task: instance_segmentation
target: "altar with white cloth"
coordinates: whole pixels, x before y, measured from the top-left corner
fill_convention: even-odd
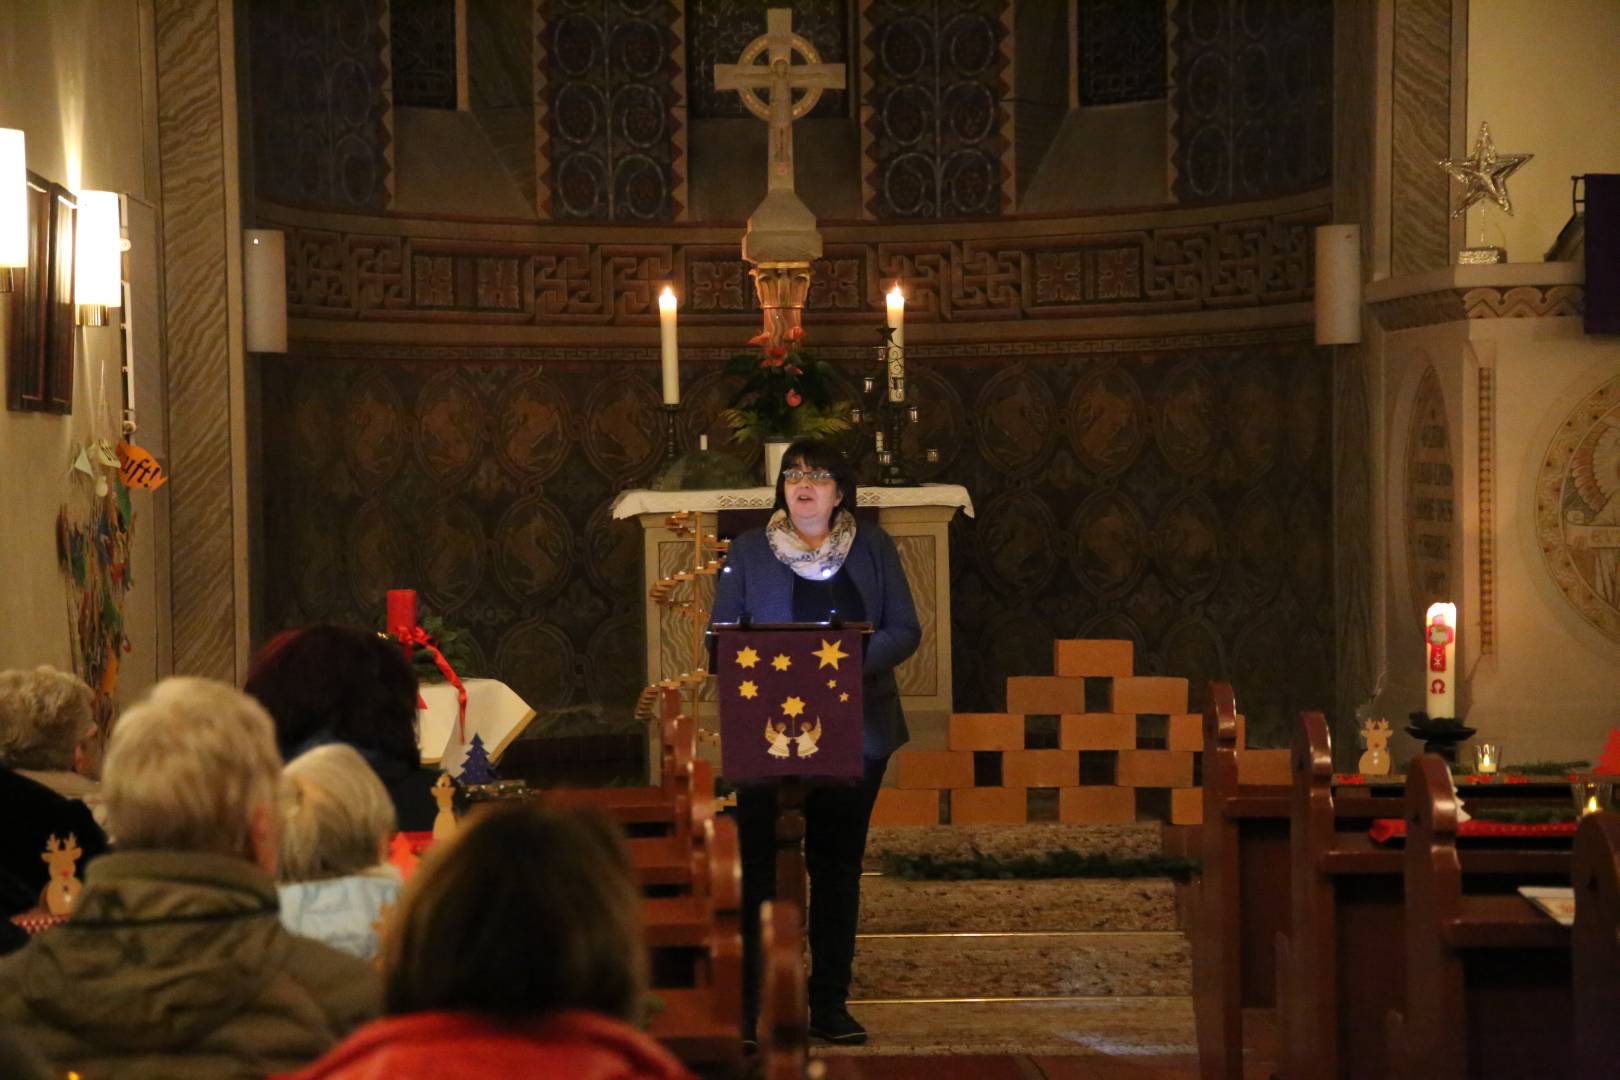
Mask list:
[[[935,715],[942,718],[952,710],[949,525],[958,510],[973,516],[970,494],[961,485],[933,484],[909,487],[859,487],[856,506],[862,511],[874,511],[879,525],[894,539],[917,609],[922,635],[918,651],[895,671],[907,716]],[[630,490],[617,497],[611,510],[615,520],[638,518],[643,530],[643,584],[648,685],[681,675],[691,668],[689,629],[683,618],[653,601],[648,594],[653,582],[690,566],[692,543],[677,536],[667,525],[669,515],[685,511],[705,514],[704,532],[714,533],[717,520],[723,523],[721,537],[764,523],[776,497],[774,487],[755,488],[678,491]],[[712,601],[713,579],[699,579],[705,608]]]

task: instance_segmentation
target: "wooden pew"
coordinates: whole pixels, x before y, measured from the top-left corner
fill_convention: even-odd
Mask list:
[[[758,1028],[760,1073],[764,1080],[804,1080],[808,1056],[807,988],[801,913],[795,905],[784,901],[767,901],[760,909],[761,944],[760,1015]]]
[[[647,1030],[689,1065],[728,1074],[735,1073],[741,1066],[741,979],[742,947],[740,921],[741,907],[741,865],[735,822],[728,817],[710,818],[704,823],[705,872],[699,886],[710,911],[702,955],[692,987],[654,987],[665,1007],[654,1015]]]
[[[1241,1080],[1246,1020],[1251,1043],[1263,1011],[1275,1006],[1273,942],[1285,919],[1288,882],[1288,787],[1240,783],[1237,708],[1231,685],[1215,682],[1204,715],[1203,810],[1200,871],[1191,895],[1194,1006],[1201,1075],[1205,1080]]]
[[[597,789],[563,788],[547,789],[542,796],[548,803],[561,806],[589,805],[602,809],[625,825],[662,825],[672,827],[680,820],[675,800],[696,757],[696,721],[681,714],[683,696],[678,688],[666,687],[660,689],[660,785]]]
[[[1402,850],[1375,845],[1367,832],[1376,819],[1405,816],[1405,800],[1362,794],[1340,799],[1334,794],[1330,732],[1321,713],[1302,713],[1294,738],[1290,871],[1289,928],[1277,941],[1279,1019],[1283,1048],[1279,1072],[1290,1079],[1384,1076],[1388,1068],[1383,1039],[1366,1035],[1381,1030],[1388,1010],[1401,1007],[1405,991],[1405,865]],[[1509,893],[1519,884],[1559,882],[1568,876],[1568,851],[1518,848],[1475,848],[1461,853],[1460,866],[1475,891]]]
[[[1426,753],[1412,763],[1407,775],[1406,849],[1404,853],[1406,993],[1403,1007],[1389,1011],[1386,1030],[1391,1076],[1417,1080],[1570,1076],[1572,1065],[1571,933],[1516,893],[1478,893],[1466,887],[1456,842],[1459,802],[1444,761]]]
[[[1380,1030],[1386,1007],[1340,989],[1363,981],[1400,985],[1401,860],[1399,851],[1376,849],[1366,833],[1376,817],[1401,817],[1405,807],[1400,799],[1370,796],[1335,801],[1331,741],[1326,718],[1319,712],[1302,712],[1294,736],[1291,759],[1289,889],[1286,928],[1275,942],[1281,1047],[1280,1074],[1292,1078],[1383,1075],[1381,1039],[1358,1039],[1346,1038],[1346,1032]],[[1341,938],[1356,942],[1352,951],[1341,947]]]
[[[1576,1080],[1611,1080],[1620,1074],[1620,813],[1602,812],[1583,819],[1575,839],[1573,884],[1576,900],[1576,913],[1572,936],[1575,1072]]]

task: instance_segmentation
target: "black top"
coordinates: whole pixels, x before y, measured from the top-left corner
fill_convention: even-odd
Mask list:
[[[84,802],[61,795],[50,788],[8,768],[0,767],[0,821],[6,824],[0,831],[0,916],[9,916],[35,907],[51,873],[42,856],[51,834],[64,842],[71,833],[82,853],[75,874],[82,882],[87,864],[108,849],[106,837]]]
[[[841,565],[839,569],[830,579],[814,580],[794,575],[792,602],[794,622],[825,622],[837,618],[847,622],[864,621],[867,617],[863,600],[855,584]]]

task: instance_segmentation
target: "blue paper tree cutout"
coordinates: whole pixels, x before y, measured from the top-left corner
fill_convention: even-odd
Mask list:
[[[491,783],[496,779],[488,754],[480,737],[476,732],[469,746],[460,772],[457,778],[462,785],[479,785]]]

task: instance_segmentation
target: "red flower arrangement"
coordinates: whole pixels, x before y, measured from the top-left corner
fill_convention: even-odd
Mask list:
[[[725,373],[743,378],[743,383],[722,415],[736,435],[761,441],[830,436],[850,429],[849,402],[836,401],[833,396],[834,369],[825,362],[811,358],[799,349],[804,336],[803,327],[793,327],[786,333],[787,345],[772,345],[769,333],[757,334],[749,343],[762,346],[762,353],[741,353],[730,358]]]

